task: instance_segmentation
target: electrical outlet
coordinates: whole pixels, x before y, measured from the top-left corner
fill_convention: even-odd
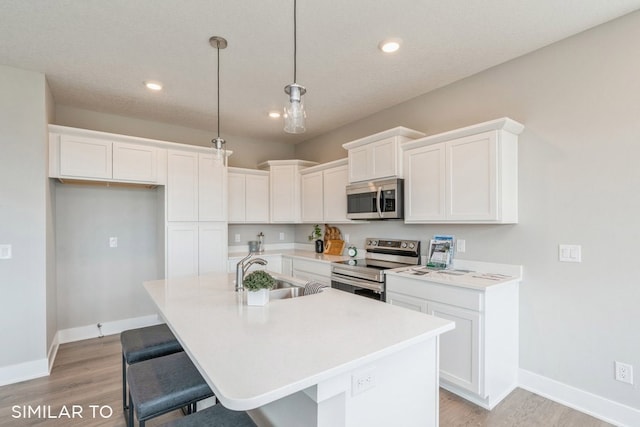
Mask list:
[[[344,235],[344,240],[346,243],[350,243],[350,234],[346,233]]]
[[[558,259],[562,262],[574,262],[581,263],[581,245],[574,245],[560,244],[559,247]]]
[[[280,232],[279,235],[279,240],[281,241],[285,240],[285,234],[284,232]]]
[[[356,372],[352,376],[352,395],[354,396],[363,392],[370,389],[374,388],[376,384],[375,370],[372,366],[370,368]]]
[[[614,362],[615,372],[615,379],[618,381],[630,384],[633,384],[633,367],[632,365],[616,361]]]
[[[457,239],[456,242],[456,251],[459,253],[464,253],[466,250],[466,241],[463,239]]]
[[[109,240],[109,246],[110,248],[114,248],[118,247],[118,238],[116,237],[110,237]]]
[[[241,241],[241,235],[239,234],[235,234],[234,239],[236,243],[242,242]]]
[[[12,245],[10,244],[3,244],[1,245],[0,246],[0,259],[11,259],[12,257]]]

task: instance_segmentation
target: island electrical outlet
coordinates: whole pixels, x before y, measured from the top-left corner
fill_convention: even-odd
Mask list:
[[[368,368],[368,369],[359,371],[352,374],[352,395],[354,396],[363,392],[370,389],[374,388],[376,384],[375,372],[374,368]]]

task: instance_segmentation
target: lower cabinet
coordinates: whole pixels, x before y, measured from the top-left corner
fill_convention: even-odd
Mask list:
[[[406,277],[392,273],[386,275],[387,303],[428,314],[455,322],[455,329],[442,335],[440,339],[440,378],[442,387],[487,409],[491,409],[512,391],[517,386],[518,364],[518,281],[488,287],[482,290],[462,287]]]
[[[261,258],[267,261],[267,265],[263,265],[256,263],[252,264],[247,271],[262,270],[268,270],[277,273],[283,273],[282,268],[282,255],[271,255],[255,254],[252,258]],[[237,263],[247,254],[240,256],[235,256],[229,257],[227,268],[228,273],[235,273]]]
[[[191,276],[208,273],[226,271],[227,255],[227,228],[226,223],[212,222],[204,222],[198,223],[192,222],[190,223],[172,223],[167,226],[167,237],[166,278],[173,278]]]
[[[287,258],[291,260],[291,276],[308,281],[313,281],[330,286],[331,284],[331,270],[330,263],[323,261],[318,261],[296,258]]]

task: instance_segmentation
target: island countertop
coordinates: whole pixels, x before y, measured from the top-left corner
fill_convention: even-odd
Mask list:
[[[419,313],[329,288],[320,293],[291,299],[272,300],[264,307],[247,306],[245,293],[234,291],[233,274],[222,273],[194,277],[144,282],[144,286],[166,321],[224,406],[234,410],[246,410],[256,408],[368,363],[428,340],[454,328],[453,322]]]

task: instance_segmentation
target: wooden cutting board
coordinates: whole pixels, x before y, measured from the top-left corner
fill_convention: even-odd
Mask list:
[[[343,251],[345,244],[346,243],[342,240],[328,240],[325,247],[324,254],[331,255],[341,255]]]

